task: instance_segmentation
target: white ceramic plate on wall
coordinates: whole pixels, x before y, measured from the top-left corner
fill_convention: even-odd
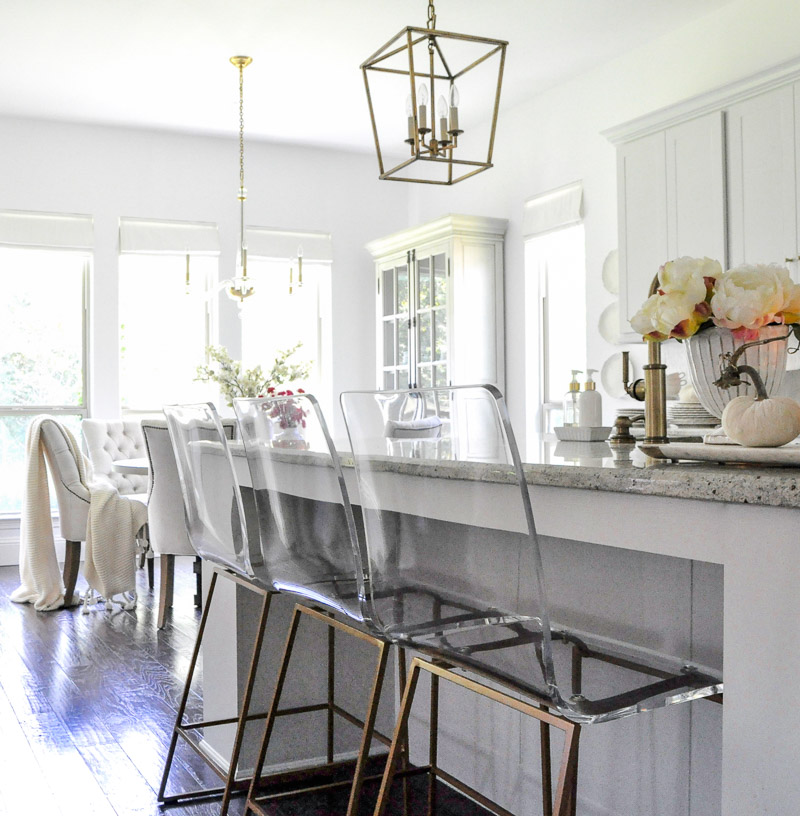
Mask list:
[[[610,344],[619,344],[619,306],[616,301],[607,306],[601,314],[598,323],[599,334]]]
[[[609,252],[604,261],[602,269],[602,281],[605,288],[609,293],[616,295],[619,293],[619,273],[618,250],[614,249]]]

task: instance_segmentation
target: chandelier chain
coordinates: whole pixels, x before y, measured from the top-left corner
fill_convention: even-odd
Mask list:
[[[433,0],[429,0],[428,5],[428,10],[427,29],[436,29],[436,14]]]
[[[244,129],[243,116],[243,65],[239,65],[239,141],[240,175],[240,186],[243,191],[244,185],[244,148],[243,133]]]

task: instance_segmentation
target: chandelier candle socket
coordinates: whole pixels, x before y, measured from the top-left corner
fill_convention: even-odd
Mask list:
[[[378,159],[380,179],[434,184],[451,185],[492,167],[492,158],[507,42],[478,36],[459,34],[437,29],[434,4],[429,1],[427,28],[407,26],[361,65]],[[455,83],[470,84],[467,94],[470,131],[468,143],[459,144],[459,137],[465,133],[459,122],[460,93]],[[404,143],[410,147],[410,158],[403,159],[397,148]],[[401,101],[406,93],[404,138]]]

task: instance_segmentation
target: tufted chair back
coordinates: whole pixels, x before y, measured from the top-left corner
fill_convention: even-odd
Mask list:
[[[81,424],[82,433],[87,453],[96,477],[105,477],[122,495],[131,494],[146,494],[148,489],[148,477],[118,473],[112,470],[112,463],[120,459],[143,458],[148,455],[140,422],[136,420],[116,420],[84,419]]]
[[[60,533],[67,541],[85,541],[90,495],[88,488],[81,480],[75,458],[60,423],[48,419],[41,426],[41,437],[57,499],[60,523]]]

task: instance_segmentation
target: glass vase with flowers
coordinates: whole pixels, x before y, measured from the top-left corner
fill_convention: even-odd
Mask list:
[[[719,418],[729,400],[746,392],[747,384],[734,388],[718,382],[727,360],[735,353],[759,372],[768,393],[776,393],[781,386],[786,368],[787,340],[793,334],[800,340],[800,286],[792,281],[788,269],[774,264],[741,265],[724,272],[718,260],[683,257],[664,264],[658,272],[658,288],[630,320],[631,326],[649,342],[661,342],[672,338],[685,341],[690,378],[701,403],[706,410]]]
[[[296,393],[291,390],[284,390],[270,395],[278,399],[274,402],[267,405],[268,415],[273,420],[274,430],[272,441],[272,447],[306,450],[308,446],[304,436],[306,425],[307,410],[294,397]],[[297,395],[305,394],[302,388],[297,388]]]

